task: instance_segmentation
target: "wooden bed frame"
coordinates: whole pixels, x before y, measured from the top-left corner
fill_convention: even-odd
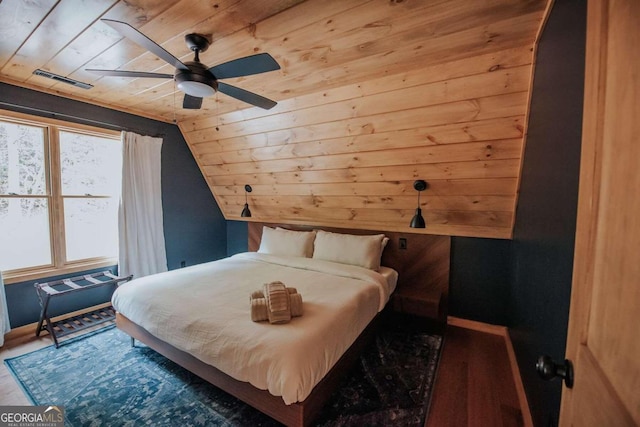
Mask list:
[[[143,328],[118,313],[116,317],[117,327],[134,338],[144,343],[159,353],[212,384],[287,426],[308,426],[318,414],[327,400],[343,378],[345,374],[357,359],[364,348],[374,334],[380,319],[381,313],[376,317],[328,373],[314,388],[309,396],[302,402],[286,405],[281,397],[272,395],[267,391],[258,389],[247,382],[238,381],[212,366],[205,363],[191,355],[163,341],[152,335]]]
[[[287,426],[305,426],[310,425],[345,375],[358,358],[363,349],[373,336],[385,312],[383,312],[378,314],[334,366],[314,388],[309,396],[302,402],[286,405],[281,397],[271,395],[268,391],[259,389],[246,382],[236,380],[214,367],[203,362],[191,355],[161,340],[119,313],[115,316],[117,327],[132,337],[142,342],[169,359],[212,384]],[[259,245],[263,224],[249,223],[249,249],[255,251]],[[409,266],[394,262],[393,259],[402,260],[401,256],[386,253],[387,261],[382,263],[397,270],[401,273],[409,268],[416,270],[414,265]],[[446,239],[446,247],[449,247],[449,236],[411,235],[411,239],[425,240],[441,246],[440,242]],[[434,251],[438,258],[435,262],[442,269],[445,264],[448,278],[449,252],[444,257],[444,251]],[[357,230],[354,234],[376,234],[376,232]],[[393,243],[385,248],[385,252],[395,252]],[[431,259],[425,265],[431,270],[435,261]],[[434,278],[440,287],[441,278]],[[349,233],[353,230],[339,230],[343,233]],[[384,232],[388,236],[393,233]],[[337,230],[322,228],[331,231]],[[419,248],[424,245],[415,245]]]

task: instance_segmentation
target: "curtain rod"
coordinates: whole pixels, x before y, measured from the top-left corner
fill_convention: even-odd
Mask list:
[[[20,105],[4,101],[0,101],[0,105],[24,112],[33,112],[51,116],[51,118],[63,118],[84,124],[93,125],[113,130],[134,132],[140,134],[148,134],[148,132],[129,127],[125,127],[116,125],[102,121],[79,117],[62,113],[55,112],[38,108]],[[149,135],[147,136],[156,137],[163,137],[167,135],[164,133],[158,133],[160,134]]]

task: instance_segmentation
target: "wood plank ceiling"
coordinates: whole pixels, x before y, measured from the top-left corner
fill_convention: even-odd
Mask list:
[[[253,185],[249,200],[253,217],[247,220],[396,231],[484,237],[511,238],[526,128],[535,46],[548,0],[226,0],[214,1],[192,0],[43,0],[36,2],[5,0],[0,3],[0,81],[170,122],[176,120],[226,219],[239,219],[245,199],[243,184]],[[279,71],[224,81],[278,101],[273,110],[260,110],[222,94],[205,99],[201,110],[181,110],[182,95],[170,80],[97,77],[84,68],[121,69],[173,73],[173,68],[100,22],[100,17],[128,22],[185,62],[193,59],[183,40],[190,31],[208,35],[213,44],[199,59],[209,66],[258,52],[269,52],[283,68]],[[425,179],[429,184],[420,201],[428,227],[423,230],[408,228],[418,200],[412,185],[415,179]],[[37,67],[95,85],[88,91],[31,74]]]

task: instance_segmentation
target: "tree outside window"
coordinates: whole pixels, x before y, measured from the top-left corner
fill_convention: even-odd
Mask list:
[[[51,124],[0,118],[0,247],[0,270],[10,272],[32,272],[39,269],[66,271],[79,264],[84,265],[116,258],[118,245],[117,218],[121,173],[121,143],[117,134],[109,131],[104,133]]]

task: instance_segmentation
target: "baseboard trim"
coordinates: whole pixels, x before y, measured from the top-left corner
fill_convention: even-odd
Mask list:
[[[35,336],[36,329],[39,322],[35,322],[15,328],[5,335],[5,346],[9,341],[21,339],[28,335],[32,335]],[[58,321],[66,318],[82,314],[90,311],[102,309],[110,306],[111,304],[109,301],[104,303],[89,307],[69,313],[64,314],[51,318],[52,322]]]
[[[447,316],[447,324],[449,325],[491,334],[505,336],[507,333],[507,329],[505,326],[490,324],[482,322],[450,316]]]
[[[513,374],[515,385],[523,416],[524,425],[527,427],[533,427],[532,417],[528,403],[527,398],[515,353],[508,329],[506,329],[505,342]]]
[[[511,368],[517,394],[523,418],[524,427],[533,427],[533,423],[531,414],[523,384],[521,375],[508,329],[506,326],[496,325],[486,323],[472,320],[448,316],[447,321],[448,325],[472,330],[485,333],[502,336],[504,340]]]

